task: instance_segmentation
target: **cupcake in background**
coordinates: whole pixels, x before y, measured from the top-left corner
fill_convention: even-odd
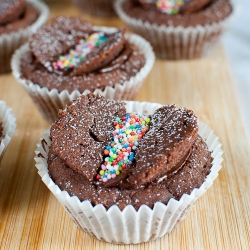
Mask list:
[[[1,100],[0,101],[0,163],[3,156],[4,151],[5,151],[8,145],[11,140],[16,128],[16,118],[15,118],[11,108],[7,106],[5,102]]]
[[[115,0],[72,0],[73,3],[84,13],[89,15],[107,18],[116,16],[116,11],[115,13],[113,5],[115,1]]]
[[[46,22],[48,16],[49,10],[45,4],[39,1],[31,0],[10,0],[6,1],[4,0],[0,0],[0,73],[5,73],[11,71],[10,63],[12,55],[16,49],[26,42],[29,36],[34,32],[44,23]]]
[[[210,53],[218,43],[221,36],[227,27],[232,16],[233,11],[233,7],[230,0],[118,0],[115,4],[115,8],[118,15],[127,25],[132,31],[140,35],[150,42],[158,58],[178,60],[179,59],[190,59],[203,57]]]
[[[77,225],[88,234],[104,241],[119,244],[134,244],[154,240],[172,231],[185,217],[194,204],[206,191],[210,187],[217,176],[221,167],[222,157],[221,145],[218,139],[206,125],[199,122],[193,111],[183,108],[177,108],[175,104],[165,106],[155,103],[127,101],[126,103],[107,99],[97,95],[90,94],[80,96],[59,112],[59,117],[39,140],[35,160],[39,175]]]
[[[144,39],[137,35],[129,34],[123,29],[118,30],[114,28],[92,26],[90,22],[74,17],[65,17],[61,16],[53,20],[51,24],[43,25],[29,40],[29,42],[17,50],[12,60],[12,64],[13,74],[18,81],[28,92],[43,115],[50,123],[57,119],[58,110],[62,108],[71,101],[82,94],[87,94],[91,92],[113,99],[120,100],[125,99],[129,100],[134,99],[141,87],[144,80],[152,68],[155,59],[153,51],[150,44]]]

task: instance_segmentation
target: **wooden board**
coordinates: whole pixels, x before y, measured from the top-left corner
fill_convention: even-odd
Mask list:
[[[158,102],[163,104],[172,103],[187,107],[195,111],[200,120],[209,125],[219,137],[223,145],[224,155],[223,167],[213,186],[207,192],[196,204],[187,217],[174,231],[158,240],[152,242],[129,246],[108,244],[94,239],[79,229],[68,216],[56,199],[42,182],[35,167],[34,156],[34,151],[39,138],[50,124],[43,120],[29,96],[15,80],[11,74],[0,75],[0,99],[6,101],[8,105],[12,107],[17,120],[17,127],[16,132],[5,154],[0,167],[0,249],[100,249],[104,250],[173,249],[214,249],[250,249],[250,197],[249,193],[250,185],[250,147],[242,121],[233,83],[225,56],[221,46],[212,55],[204,59],[180,62],[157,60],[153,68],[137,98],[140,101]],[[75,15],[85,17],[97,25],[121,26],[122,22],[117,18],[107,20],[84,16],[68,1],[49,1],[51,12],[50,18],[57,15]]]

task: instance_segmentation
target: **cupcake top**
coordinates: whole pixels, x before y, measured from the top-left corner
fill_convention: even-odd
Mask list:
[[[82,92],[87,89],[93,91],[98,88],[103,89],[107,86],[113,86],[118,83],[122,83],[138,73],[145,63],[145,57],[139,52],[139,48],[127,41],[125,34],[125,30],[120,30],[112,29],[112,31],[92,26],[90,22],[74,17],[58,17],[49,24],[43,26],[29,39],[29,51],[22,56],[21,61],[21,71],[22,77],[50,90],[55,88],[60,92],[64,90],[71,92],[76,89]]]
[[[181,26],[185,27],[201,25],[203,26],[218,22],[224,19],[230,15],[232,11],[232,7],[229,0],[124,0],[122,6],[123,9],[130,17],[142,20],[142,21],[147,22],[154,23],[158,25],[175,26]]]
[[[179,199],[185,193],[190,194],[194,188],[199,188],[210,171],[212,158],[205,143],[198,134],[197,118],[192,111],[185,108],[178,109],[175,105],[169,105],[158,108],[152,116],[145,116],[141,114],[126,113],[125,103],[107,99],[97,95],[90,94],[79,97],[63,110],[59,111],[59,119],[52,125],[50,134],[52,142],[49,153],[48,164],[50,176],[61,189],[67,191],[71,196],[75,195],[81,200],[89,200],[93,205],[102,204],[107,208],[115,204],[122,208],[131,203],[137,210],[143,203],[152,208],[155,202],[160,201],[166,204],[170,198]]]
[[[0,0],[0,35],[3,34],[11,33],[12,32],[17,31],[30,25],[36,21],[39,15],[39,11],[31,4],[30,3],[25,1],[26,0],[7,0],[9,1]]]

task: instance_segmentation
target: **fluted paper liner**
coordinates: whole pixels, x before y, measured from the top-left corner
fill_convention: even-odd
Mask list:
[[[209,25],[202,26],[198,25],[194,27],[185,27],[181,26],[175,27],[171,26],[159,25],[147,22],[137,19],[131,17],[122,10],[122,5],[125,0],[117,0],[115,3],[115,9],[119,17],[126,23],[130,30],[140,35],[150,42],[152,46],[157,57],[164,59],[190,59],[203,57],[209,54],[216,46],[221,36],[225,30],[229,25],[229,21],[231,20],[232,14],[223,20],[217,23],[213,23]]]
[[[10,71],[11,69],[10,63],[11,61],[11,57],[15,50],[18,48],[28,40],[29,36],[37,30],[41,25],[45,23],[48,17],[49,11],[48,7],[42,2],[37,0],[38,1],[32,0],[27,0],[27,2],[32,4],[40,13],[40,14],[36,21],[32,24],[31,25],[17,31],[14,31],[10,33],[2,35],[0,35],[0,73],[4,73]]]
[[[71,94],[66,90],[59,93],[57,89],[48,90],[48,88],[41,88],[39,85],[27,80],[21,78],[20,65],[20,59],[23,54],[28,50],[28,44],[24,44],[14,55],[12,61],[12,72],[14,76],[17,80],[26,90],[30,95],[37,106],[41,113],[44,118],[51,122],[55,121],[58,117],[58,111],[71,101],[83,94],[85,95],[91,92],[86,89],[82,94],[78,90],[74,90]],[[118,83],[113,87],[108,86],[103,90],[97,89],[92,93],[101,95],[109,99],[122,100],[133,100],[137,94],[141,87],[145,79],[152,68],[155,58],[154,53],[150,44],[144,39],[137,35],[133,34],[127,34],[127,38],[129,42],[135,45],[139,49],[146,59],[145,64],[137,74],[126,81],[122,84]],[[94,29],[103,31],[109,33],[115,32],[117,29],[114,28],[100,27],[95,26]]]
[[[116,15],[116,13],[113,8],[113,3],[117,0],[76,0],[72,0],[73,3],[84,13],[95,16],[104,17],[104,18],[111,17],[115,17]]]
[[[0,123],[2,123],[1,125],[3,128],[3,137],[0,138],[0,163],[3,156],[3,154],[6,149],[8,145],[11,140],[16,128],[16,119],[13,113],[11,108],[7,106],[5,102],[1,100],[0,101]]]
[[[88,200],[82,202],[75,196],[71,197],[66,191],[61,191],[59,187],[55,184],[48,174],[47,161],[49,148],[51,144],[50,133],[48,129],[41,138],[36,151],[35,161],[38,172],[44,182],[50,190],[56,197],[73,220],[80,228],[90,235],[104,241],[119,244],[134,244],[148,241],[156,239],[168,233],[183,220],[198,198],[211,186],[218,175],[218,171],[221,169],[222,155],[221,144],[218,140],[217,136],[213,134],[212,130],[203,123],[199,123],[199,133],[207,144],[209,151],[212,151],[213,162],[210,174],[206,178],[204,182],[199,189],[195,188],[190,195],[184,194],[179,201],[172,198],[166,205],[160,202],[155,203],[153,210],[146,205],[142,205],[137,212],[132,205],[128,205],[122,212],[115,204],[106,210],[103,205],[92,206]],[[128,112],[133,112],[148,115],[153,114],[156,109],[163,105],[153,103],[128,101],[126,104]]]

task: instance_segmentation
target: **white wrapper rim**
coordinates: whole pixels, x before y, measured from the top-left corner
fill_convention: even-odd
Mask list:
[[[16,127],[16,119],[13,113],[11,108],[7,106],[5,101],[0,100],[0,122],[2,122],[3,132],[3,136],[0,140],[0,159],[2,158],[3,154],[3,153],[6,149],[14,134]]]
[[[214,159],[210,174],[206,178],[204,182],[199,189],[194,189],[190,195],[184,194],[179,201],[171,199],[166,206],[162,202],[157,202],[152,209],[143,204],[137,212],[132,205],[129,205],[122,211],[115,205],[106,210],[103,205],[98,205],[93,207],[89,201],[85,201],[81,202],[76,196],[72,197],[65,191],[61,191],[57,185],[53,182],[48,173],[47,164],[47,156],[51,143],[48,129],[44,134],[37,145],[35,160],[38,172],[45,184],[56,197],[73,220],[78,226],[90,235],[98,239],[117,244],[135,244],[156,239],[168,233],[183,220],[198,198],[211,186],[218,175],[223,160],[222,156],[223,152],[221,148],[221,144],[218,140],[218,138],[208,126],[203,123],[199,123],[199,133],[207,144],[209,149],[212,153]],[[161,104],[144,102],[139,102],[127,101],[126,103],[128,112],[133,112],[147,114],[153,114],[156,109],[162,106]],[[44,140],[46,143],[40,143]],[[38,157],[41,155],[45,158]]]

